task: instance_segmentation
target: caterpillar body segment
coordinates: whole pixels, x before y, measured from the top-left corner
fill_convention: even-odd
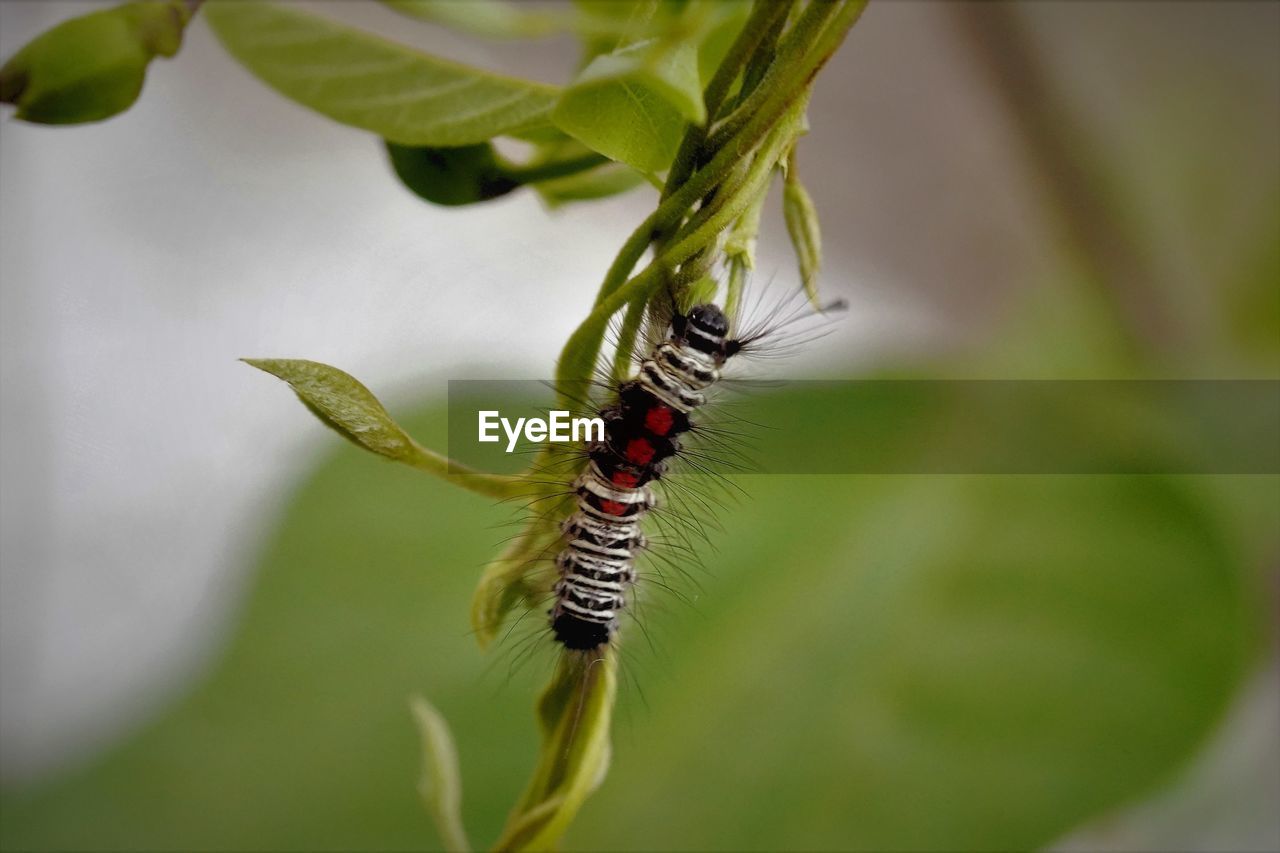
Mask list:
[[[642,363],[636,377],[619,385],[616,402],[600,413],[606,424],[604,440],[588,445],[589,466],[574,484],[576,510],[564,526],[565,542],[556,560],[558,574],[550,616],[554,638],[568,650],[589,651],[611,642],[635,579],[634,562],[646,543],[638,525],[656,503],[650,484],[664,476],[667,460],[681,452],[679,436],[693,427],[690,414],[707,402],[703,392],[719,381],[722,364],[741,348],[739,343],[729,338],[729,323],[722,310],[706,303],[674,318],[668,338],[657,345]]]

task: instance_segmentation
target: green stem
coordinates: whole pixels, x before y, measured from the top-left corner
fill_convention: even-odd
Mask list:
[[[768,33],[785,20],[796,0],[757,0],[746,22],[704,92],[704,101],[709,121],[716,116],[724,102],[734,81],[745,68]],[[691,125],[687,130],[675,157],[662,194],[664,200],[686,181],[694,169],[702,145],[706,138],[707,128]]]
[[[628,281],[627,277],[656,235],[678,223],[692,206],[726,178],[737,164],[751,153],[771,131],[781,116],[803,98],[809,83],[840,44],[865,7],[867,0],[849,0],[840,4],[816,0],[805,10],[796,26],[780,41],[777,58],[757,91],[733,115],[743,117],[732,134],[709,146],[717,151],[711,162],[691,175],[689,180],[658,206],[629,237],[605,276],[592,311],[568,339],[561,353],[556,382],[564,402],[564,388],[588,378],[599,352],[601,335],[609,317],[641,291],[647,303],[658,271],[652,266]],[[698,249],[686,236],[675,253],[665,252],[654,262],[672,266]],[[699,226],[694,228],[699,240],[717,236],[711,229]],[[715,216],[715,224],[723,229],[731,219]],[[627,295],[620,300],[614,297],[626,286]],[[736,216],[745,210],[745,205],[737,205]]]
[[[577,174],[611,162],[607,157],[594,151],[572,157],[540,163],[535,163],[521,166],[511,165],[504,166],[503,171],[504,175],[522,184],[539,182]]]
[[[709,137],[708,148],[718,150],[727,146],[762,113],[776,115],[780,110],[779,101],[784,103],[804,88],[841,44],[849,29],[857,20],[867,5],[867,0],[848,0],[844,2],[814,0],[801,15],[796,24],[780,41],[776,57],[757,89]]]
[[[600,338],[610,317],[633,300],[648,302],[664,279],[662,271],[673,269],[715,240],[718,234],[751,208],[757,195],[763,191],[778,159],[790,143],[806,100],[802,97],[791,105],[792,113],[789,121],[780,122],[773,130],[762,150],[755,158],[739,192],[717,199],[716,203],[701,212],[665,251],[638,273],[605,295],[570,337],[563,350],[557,373],[557,388],[561,390],[575,386],[590,375],[599,351]]]
[[[803,95],[791,104],[788,111],[777,124],[756,155],[736,191],[717,197],[713,203],[699,211],[676,237],[669,248],[656,258],[654,262],[670,267],[680,264],[705,246],[709,245],[738,218],[750,210],[759,194],[765,190],[775,165],[791,143],[800,119],[803,114],[807,99]]]
[[[695,202],[723,180],[729,169],[749,154],[799,92],[781,92],[772,97],[751,98],[735,115],[749,107],[759,107],[758,111],[746,116],[732,136],[712,146],[718,150],[711,162],[691,175],[690,179],[663,202],[631,234],[608,271],[595,300],[597,306],[626,281],[628,275],[648,246],[655,233],[679,221]],[[829,38],[816,44],[827,53],[801,63],[796,73],[789,76],[808,82],[842,40],[844,33],[840,31],[839,38]],[[866,0],[854,0],[839,10],[843,13],[831,30],[846,29],[853,24],[866,4]],[[766,90],[774,84],[767,75],[760,88],[766,95],[772,94]],[[798,49],[790,33],[784,41],[794,54]],[[814,5],[824,8],[835,5],[819,0]]]
[[[788,15],[778,19],[759,42],[751,59],[744,70],[741,84],[735,97],[721,107],[721,112],[726,113],[744,100],[756,89],[775,58],[778,42],[795,7],[794,3],[788,10]],[[723,115],[717,115],[714,119],[719,120]]]
[[[474,493],[501,500],[528,493],[529,485],[525,478],[481,472],[425,447],[410,439],[413,453],[410,457],[395,459]]]

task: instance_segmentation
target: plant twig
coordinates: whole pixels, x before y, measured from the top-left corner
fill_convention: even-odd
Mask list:
[[[1163,352],[1176,346],[1182,335],[1175,327],[1157,288],[1158,276],[1116,208],[1100,173],[1101,158],[1084,140],[1078,122],[1068,115],[1061,94],[1030,42],[1018,10],[1008,3],[966,3],[953,6],[958,27],[1016,128],[1026,154],[1044,192],[1055,209],[1063,231],[1087,267],[1087,277],[1135,355],[1143,347]]]

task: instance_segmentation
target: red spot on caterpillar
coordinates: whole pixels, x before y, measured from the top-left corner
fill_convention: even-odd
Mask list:
[[[663,436],[667,435],[673,426],[674,418],[672,410],[664,405],[655,405],[645,413],[645,427],[656,435]]]
[[[628,441],[624,454],[627,461],[637,465],[646,465],[653,459],[655,452],[653,445],[647,440],[643,438],[636,438]]]
[[[626,504],[620,502],[609,500],[601,500],[600,505],[601,511],[609,515],[620,516],[626,511]]]
[[[630,472],[619,469],[613,472],[611,478],[611,482],[615,485],[627,488],[634,488],[638,483],[639,479],[638,475]]]

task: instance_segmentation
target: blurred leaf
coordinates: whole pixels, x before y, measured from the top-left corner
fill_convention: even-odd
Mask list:
[[[411,709],[419,730],[423,747],[423,768],[419,791],[432,816],[445,850],[456,853],[470,849],[461,818],[461,782],[456,748],[445,720],[433,706],[419,695],[411,699]]]
[[[618,193],[633,187],[636,181],[612,173],[617,164],[569,139],[570,145],[557,142],[546,145],[532,160],[522,165],[512,164],[501,158],[490,143],[453,148],[412,147],[386,143],[393,167],[401,181],[416,194],[428,201],[444,205],[464,205],[500,197],[524,185],[531,185],[540,192],[549,187],[543,198],[555,198],[558,203],[597,198]],[[609,170],[605,175],[598,175],[604,168]],[[623,169],[633,177],[634,170]],[[563,155],[556,153],[568,148]]]
[[[639,624],[624,623],[622,683],[639,682],[645,695],[621,687],[618,716],[628,720],[607,781],[576,819],[566,846],[577,849],[1026,849],[1043,845],[1079,821],[1115,810],[1169,777],[1216,726],[1255,647],[1251,626],[1264,598],[1245,583],[1240,543],[1225,540],[1204,482],[1225,479],[1256,490],[1251,506],[1269,519],[1250,527],[1269,538],[1246,549],[1274,555],[1277,478],[777,476],[742,478],[750,497],[722,509],[694,610],[660,588],[663,564],[641,564]],[[3,792],[0,845],[7,849],[417,849],[436,845],[414,788],[420,752],[403,697],[426,691],[449,720],[463,755],[464,813],[474,838],[497,838],[533,762],[528,687],[552,673],[544,612],[528,610],[486,665],[468,631],[465,609],[477,566],[493,552],[511,508],[460,498],[450,486],[338,449],[283,503],[224,656],[184,699],[85,767],[30,790]],[[776,405],[798,421],[819,423],[845,399],[785,391]],[[407,423],[427,441],[444,441],[446,416],[442,405]],[[901,413],[868,411],[894,438]],[[775,443],[809,440],[810,432],[771,431]],[[888,443],[867,442],[864,453],[901,452]],[[696,594],[676,573],[667,580],[679,593]]]
[[[68,20],[38,36],[9,59],[0,70],[0,102],[17,105],[16,118],[35,123],[68,124],[99,121],[123,112],[135,102],[143,87],[147,67],[154,57],[176,55],[191,11],[183,0],[164,0],[160,2],[133,2]]]
[[[507,497],[522,486],[516,479],[475,472],[421,446],[399,427],[369,390],[349,374],[319,362],[291,359],[242,359],[248,364],[287,382],[310,411],[326,425],[359,447],[493,497]]]
[[[547,6],[530,8],[531,4],[505,0],[381,0],[399,13],[485,38],[536,38],[563,32],[577,33],[589,46],[588,58],[609,50],[620,40],[633,41],[668,32],[677,25],[686,0],[646,0],[578,2],[570,6]],[[699,5],[718,11],[723,7],[741,7],[749,4],[736,2],[726,4],[719,0],[693,0]],[[716,19],[732,19],[732,14],[719,14]]]
[[[583,67],[597,56],[611,52],[624,45],[644,40],[666,32],[673,21],[676,3],[665,0],[633,0],[629,2],[618,2],[614,0],[573,0],[572,6],[578,19],[583,43]]]
[[[1252,241],[1254,248],[1241,259],[1240,270],[1223,289],[1227,324],[1234,344],[1255,361],[1259,372],[1274,374],[1280,367],[1280,191],[1276,191],[1271,216],[1258,227],[1258,236]]]
[[[557,32],[565,26],[565,17],[543,10],[530,10],[504,0],[467,0],[463,3],[456,0],[381,0],[384,4],[405,15],[436,23],[479,36],[491,38],[535,38]]]
[[[824,532],[806,524],[806,550],[797,553],[755,509],[725,517],[734,577],[706,589],[698,605],[726,596],[706,619],[678,625],[666,642],[674,651],[659,684],[645,684],[652,715],[641,720],[615,760],[625,785],[605,789],[575,829],[576,837],[598,849],[639,842],[651,849],[1036,849],[1093,815],[1106,813],[1166,780],[1215,726],[1251,658],[1253,612],[1243,606],[1250,591],[1197,495],[1198,485],[1154,477],[844,478],[844,487],[771,479],[765,490],[843,520]],[[700,755],[732,755],[749,743],[749,759],[733,764],[731,790],[708,802],[705,793],[725,785],[725,769],[689,753],[692,742]],[[774,567],[775,582],[744,584],[735,557]],[[855,515],[832,513],[858,490],[872,502]],[[714,683],[690,714],[689,688]],[[793,524],[809,513],[800,507],[788,513]]]
[[[387,142],[386,147],[396,174],[407,187],[422,198],[440,205],[464,205],[505,195],[520,186],[520,182],[513,180],[498,160],[492,145],[488,142],[453,148],[413,147]]]
[[[717,2],[710,8],[714,15],[713,21],[708,27],[701,40],[698,57],[699,76],[704,80],[709,81],[725,57],[751,11],[752,4],[748,2]]]
[[[606,651],[599,659],[580,656],[563,656],[553,679],[543,692],[538,702],[538,716],[542,738],[539,761],[528,788],[517,805],[494,849],[539,851],[556,848],[587,796],[597,789],[607,773],[611,753],[610,729],[616,693],[616,659]]]
[[[1138,375],[1132,351],[1117,333],[1113,317],[1104,301],[1098,298],[1096,287],[1085,283],[1088,274],[1077,266],[1033,281],[1015,292],[1000,331],[963,369],[973,371],[972,375],[1008,378],[1120,378]]]
[[[818,275],[821,265],[821,234],[818,214],[809,194],[801,182],[796,168],[793,150],[784,173],[783,209],[786,226],[797,257],[802,284],[814,308],[818,310],[822,308],[818,292]]]
[[[551,116],[558,127],[596,151],[650,174],[665,170],[674,156],[687,121],[702,124],[706,119],[698,70],[697,43],[688,41],[669,42],[651,39],[596,57],[563,92]]]
[[[545,124],[558,90],[543,84],[501,76],[428,55],[290,7],[267,4],[214,2],[205,9],[209,22],[227,50],[257,76],[284,95],[335,120],[369,130],[397,144],[423,146],[464,146]]]
[[[624,193],[644,183],[646,177],[623,163],[612,163],[580,174],[538,183],[534,188],[550,208],[554,209],[575,201],[594,200]]]

